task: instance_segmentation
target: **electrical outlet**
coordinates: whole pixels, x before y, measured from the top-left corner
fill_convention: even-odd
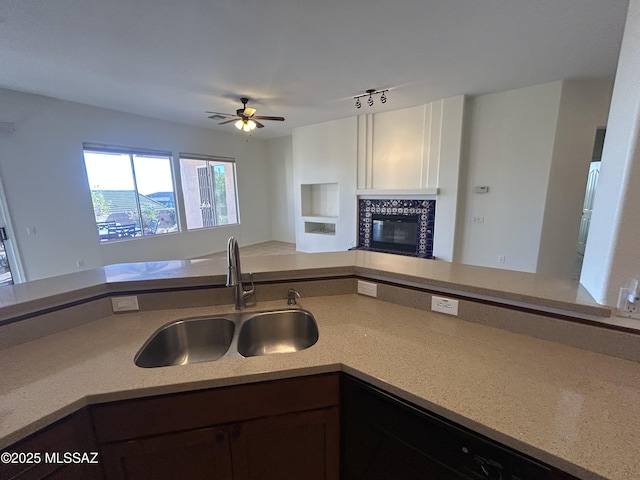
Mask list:
[[[139,307],[137,296],[121,296],[111,298],[113,312],[138,311]]]
[[[635,289],[633,290],[626,287],[620,289],[616,312],[617,316],[640,319],[640,297],[634,297]]]
[[[375,297],[377,297],[377,284],[358,280],[357,287],[357,292],[364,295]]]
[[[459,303],[458,300],[449,299],[444,297],[432,296],[431,305],[431,310],[434,311],[451,315],[458,316],[458,307]]]

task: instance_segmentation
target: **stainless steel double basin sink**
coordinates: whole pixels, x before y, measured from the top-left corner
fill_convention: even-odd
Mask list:
[[[224,358],[241,356],[246,357],[299,351],[308,348],[316,343],[319,335],[316,320],[310,312],[302,309],[287,309],[262,312],[240,312],[213,316],[186,318],[172,322],[158,329],[145,343],[134,358],[136,365],[146,368],[214,361]]]

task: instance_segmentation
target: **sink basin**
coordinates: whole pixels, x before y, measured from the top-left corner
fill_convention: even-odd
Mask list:
[[[311,313],[303,310],[283,310],[254,314],[243,323],[238,335],[237,350],[244,357],[281,353],[294,352],[308,348],[317,342],[319,334],[317,324]]]
[[[225,358],[246,357],[299,351],[310,347],[317,342],[319,335],[317,323],[309,311],[298,309],[259,312],[238,312],[222,315],[181,319],[165,325],[152,334],[136,355],[134,361],[139,367],[148,368],[213,361]]]
[[[143,346],[135,357],[136,365],[147,368],[174,365],[180,365],[217,360],[225,355],[233,340],[235,329],[235,323],[228,318],[214,317],[203,317],[176,321],[161,328],[152,335]]]

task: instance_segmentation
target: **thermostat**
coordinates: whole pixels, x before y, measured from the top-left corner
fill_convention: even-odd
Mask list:
[[[489,191],[489,187],[487,186],[476,186],[475,189],[475,193],[486,193]]]

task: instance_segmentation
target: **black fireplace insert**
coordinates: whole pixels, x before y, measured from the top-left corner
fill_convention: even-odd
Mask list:
[[[391,253],[433,259],[434,222],[435,218],[435,200],[385,199],[359,199],[359,216],[358,249]]]
[[[372,217],[372,240],[371,244],[372,248],[376,249],[400,252],[407,252],[414,253],[417,251],[419,227],[419,216],[406,216],[374,214]]]

